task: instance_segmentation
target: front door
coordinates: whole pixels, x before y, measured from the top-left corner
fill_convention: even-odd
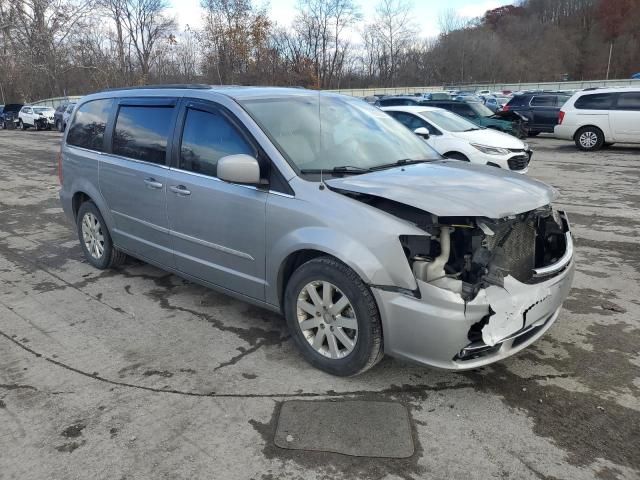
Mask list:
[[[144,259],[173,268],[174,262],[171,241],[169,236],[166,205],[168,162],[168,150],[177,114],[176,101],[172,99],[123,99],[118,103],[114,127],[108,151],[101,156],[99,178],[100,188],[114,219],[115,227],[112,233],[116,244]]]
[[[185,101],[180,114],[179,124],[175,139],[174,161],[168,175],[167,188],[167,208],[170,232],[175,252],[176,267],[180,271],[224,288],[263,301],[265,294],[265,213],[267,192],[251,186],[228,183],[217,178],[217,161],[225,155],[246,154],[258,156],[258,151],[248,136],[225,110],[213,103],[202,101]]]
[[[640,91],[637,92],[622,92],[618,94],[617,103],[614,109],[610,111],[610,124],[614,139],[619,142],[627,142],[640,143]]]

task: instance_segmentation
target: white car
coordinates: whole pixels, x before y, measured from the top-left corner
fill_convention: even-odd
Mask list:
[[[18,115],[18,123],[20,128],[24,130],[31,127],[36,128],[36,120],[43,118],[46,119],[46,128],[51,129],[54,124],[54,115],[55,111],[52,107],[36,106],[23,106]]]
[[[511,135],[491,129],[480,127],[458,115],[443,109],[433,107],[413,106],[382,107],[381,109],[402,123],[417,134],[423,136],[428,144],[444,157],[497,167],[520,173],[527,173],[532,153],[528,145],[515,137]]]
[[[617,142],[626,143],[640,143],[640,87],[630,87],[626,88],[601,88],[576,92],[563,106],[559,113],[558,124],[554,127],[554,132],[557,138],[569,140],[573,140],[578,148],[585,151],[594,151]]]

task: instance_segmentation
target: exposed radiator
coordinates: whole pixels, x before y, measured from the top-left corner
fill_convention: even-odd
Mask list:
[[[508,271],[513,277],[522,282],[527,282],[532,278],[533,270],[535,266],[535,255],[536,233],[534,220],[515,222],[510,225],[506,225],[497,230],[493,236],[487,236],[486,239],[487,248],[496,254],[496,248],[501,248],[503,252],[499,263],[501,267]]]

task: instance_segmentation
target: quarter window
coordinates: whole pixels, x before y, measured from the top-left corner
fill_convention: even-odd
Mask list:
[[[620,110],[629,110],[640,111],[640,92],[628,92],[626,93],[620,93],[618,97],[617,104],[617,108]]]
[[[552,96],[534,96],[531,101],[531,106],[541,106],[545,107],[552,106],[556,106],[556,97]]]
[[[174,111],[173,107],[159,106],[121,106],[118,115],[116,122],[113,141],[113,153],[119,155],[156,164],[164,165],[166,161],[166,152],[168,139],[171,129],[172,117]]]
[[[601,110],[607,110],[611,108],[613,98],[612,94],[606,93],[596,94],[584,95],[577,99],[574,105],[576,109]]]
[[[217,176],[217,161],[226,155],[241,154],[255,155],[255,152],[238,130],[234,127],[226,117],[221,114],[188,108],[186,116],[180,151],[179,168],[185,170],[212,176]]]
[[[81,105],[75,115],[74,119],[67,136],[67,144],[97,151],[103,151],[103,146],[104,134],[108,117],[110,112],[112,102],[109,98],[102,100],[98,100],[90,101]]]

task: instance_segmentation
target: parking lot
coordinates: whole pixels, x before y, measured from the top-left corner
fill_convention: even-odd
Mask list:
[[[356,378],[335,378],[312,368],[293,348],[283,318],[188,282],[133,259],[116,271],[98,271],[85,262],[73,227],[67,223],[57,200],[56,157],[61,136],[58,132],[0,131],[0,136],[0,478],[5,479],[327,479],[513,478],[518,479],[637,479],[640,474],[640,210],[640,148],[617,145],[596,153],[578,152],[573,144],[542,135],[529,141],[535,151],[529,175],[553,185],[563,193],[559,205],[568,211],[576,240],[577,270],[573,290],[555,326],[536,344],[506,361],[472,372],[452,373],[429,369],[386,358],[376,368]],[[362,401],[362,408],[353,410],[348,428],[357,432],[371,422],[366,402],[399,402],[408,409],[415,453],[407,458],[379,458],[280,448],[274,442],[276,424],[284,401]]]

